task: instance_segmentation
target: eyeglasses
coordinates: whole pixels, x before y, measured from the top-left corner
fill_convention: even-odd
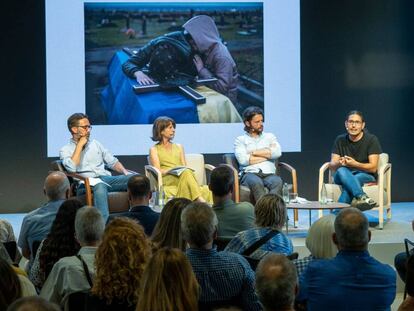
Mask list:
[[[351,125],[360,125],[364,122],[357,120],[347,120],[347,123]]]
[[[76,126],[85,130],[89,129],[90,131],[92,128],[92,126],[91,125],[87,125],[83,126]]]

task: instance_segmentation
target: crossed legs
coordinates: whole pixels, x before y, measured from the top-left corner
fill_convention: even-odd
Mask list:
[[[245,173],[241,180],[241,184],[249,187],[253,195],[255,202],[256,202],[266,193],[265,188],[269,189],[269,193],[277,194],[281,194],[282,182],[281,178],[276,175],[270,175],[262,178],[257,175],[253,173]]]

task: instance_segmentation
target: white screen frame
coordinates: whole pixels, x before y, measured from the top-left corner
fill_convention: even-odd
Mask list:
[[[263,2],[264,33],[265,131],[275,133],[281,145],[283,152],[301,152],[300,61],[300,0],[269,0],[255,1],[233,0],[195,1],[183,0],[179,1],[157,0],[161,2]],[[45,0],[46,36],[47,129],[47,157],[58,156],[59,150],[70,138],[66,123],[68,116],[75,112],[85,112],[85,67],[84,24],[84,2],[150,2],[150,0],[119,1]],[[175,141],[183,144],[188,153],[223,153],[232,152],[235,138],[243,133],[243,125],[239,123],[211,124],[178,124]],[[149,149],[153,144],[150,138],[152,125],[94,125],[92,135],[116,155],[147,155]]]

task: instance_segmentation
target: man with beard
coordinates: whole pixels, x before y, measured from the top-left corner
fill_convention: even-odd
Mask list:
[[[257,202],[259,198],[263,196],[266,192],[265,187],[270,193],[281,194],[282,182],[281,178],[275,174],[276,170],[275,162],[281,155],[281,148],[275,136],[271,133],[267,133],[263,132],[264,115],[263,110],[258,107],[253,106],[246,108],[243,114],[243,118],[245,134],[236,138],[234,145],[235,155],[240,166],[241,184],[249,187],[252,192],[255,201]]]
[[[126,170],[120,161],[116,158],[100,143],[96,140],[90,138],[90,134],[92,127],[87,115],[82,113],[75,113],[68,118],[67,123],[68,128],[72,135],[70,142],[61,148],[60,155],[63,165],[68,171],[78,173],[85,177],[93,178],[97,178],[93,186],[94,202],[94,206],[100,210],[105,221],[108,217],[109,213],[107,192],[127,191],[127,183],[130,176],[125,176],[131,173]],[[112,176],[110,171],[105,167],[124,175]],[[84,191],[84,187],[82,184],[78,190]]]

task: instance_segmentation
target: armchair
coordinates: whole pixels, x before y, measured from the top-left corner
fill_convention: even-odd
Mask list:
[[[392,166],[389,162],[389,155],[383,152],[379,157],[377,174],[378,173],[377,182],[365,184],[362,190],[378,204],[373,210],[378,210],[379,218],[379,229],[383,229],[384,217],[384,208],[386,209],[387,215],[387,220],[391,219],[391,170]],[[341,193],[341,187],[333,183],[333,175],[331,170],[329,170],[329,162],[325,162],[321,167],[319,171],[319,181],[318,192],[320,201],[320,192],[324,183],[327,191],[327,198],[337,201]],[[319,211],[319,216],[322,217],[322,211]],[[326,175],[328,175],[327,182],[325,180]],[[327,170],[329,174],[326,174]]]
[[[246,201],[250,202],[254,205],[254,199],[249,188],[245,186],[239,184],[238,171],[239,173],[239,164],[234,154],[230,153],[223,155],[223,162],[232,167],[236,171],[235,186],[235,195],[237,192],[237,197],[235,198],[235,202],[242,202]],[[276,168],[276,174],[280,176],[284,170],[289,176],[289,181],[291,181],[292,186],[292,190],[294,193],[298,193],[297,180],[297,176],[296,171],[293,167],[288,164],[284,162],[275,162]],[[298,211],[294,209],[294,218],[295,224],[298,220]],[[239,190],[236,192],[236,188]]]
[[[71,186],[71,196],[74,196],[83,203],[92,207],[93,203],[93,192],[89,182],[89,179],[77,173],[71,173],[67,171],[63,165],[61,160],[56,160],[51,163],[51,171],[60,171],[64,173],[68,178],[70,182]],[[129,208],[129,204],[127,192],[108,192],[108,204],[110,213],[127,211]],[[83,182],[85,186],[85,195],[76,196],[76,190],[79,181]]]

